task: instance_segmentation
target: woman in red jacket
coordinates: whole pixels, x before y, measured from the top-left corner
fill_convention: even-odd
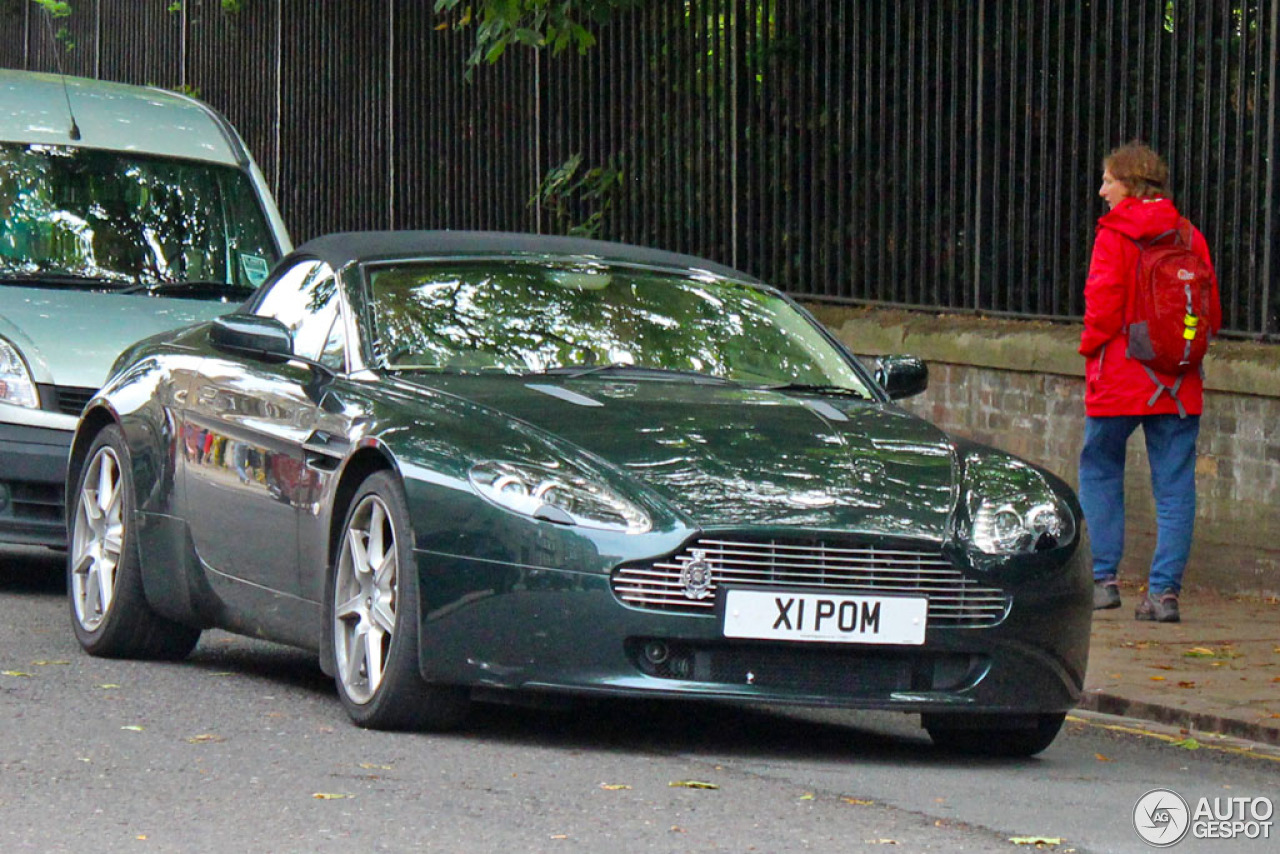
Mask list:
[[[1115,149],[1105,160],[1100,194],[1111,210],[1099,218],[1085,291],[1085,317],[1079,352],[1086,357],[1086,427],[1079,472],[1079,496],[1090,534],[1095,582],[1094,609],[1120,607],[1116,574],[1124,546],[1124,478],[1126,441],[1139,425],[1143,428],[1156,507],[1158,535],[1148,580],[1148,592],[1137,606],[1136,619],[1179,622],[1178,596],[1191,545],[1195,511],[1195,475],[1196,443],[1203,404],[1203,377],[1198,367],[1179,378],[1158,373],[1156,377],[1167,389],[1162,392],[1143,364],[1128,356],[1125,312],[1136,285],[1139,241],[1176,228],[1182,220],[1167,192],[1168,168],[1160,156],[1144,145],[1133,143]],[[1218,333],[1222,320],[1215,276],[1207,321],[1211,335]],[[1207,243],[1202,234],[1191,226],[1192,249],[1212,271]]]

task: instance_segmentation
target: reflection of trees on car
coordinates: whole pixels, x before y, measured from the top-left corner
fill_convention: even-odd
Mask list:
[[[538,263],[439,267],[408,264],[374,273],[377,321],[392,365],[518,371],[610,364],[695,372],[721,378],[765,382],[830,382],[807,337],[816,333],[781,298],[760,289],[719,281],[710,289],[695,279],[679,279],[642,269],[553,266]]]
[[[0,237],[0,254],[8,271],[72,274],[125,283],[155,284],[210,280],[256,286],[243,259],[256,257],[264,264],[276,258],[271,235],[246,176],[235,168],[113,151],[9,143],[0,145],[0,201],[4,201],[4,227]]]

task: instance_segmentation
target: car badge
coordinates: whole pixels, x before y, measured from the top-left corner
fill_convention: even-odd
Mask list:
[[[705,550],[693,550],[691,560],[682,567],[680,577],[685,597],[691,600],[699,600],[707,598],[711,593],[711,588],[713,581],[711,564],[705,560]]]

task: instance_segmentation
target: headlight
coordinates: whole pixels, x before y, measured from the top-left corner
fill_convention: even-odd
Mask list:
[[[483,462],[472,467],[469,474],[470,483],[481,495],[500,506],[521,514],[556,523],[635,534],[650,531],[650,518],[638,507],[607,489],[573,472],[534,465],[502,462]]]
[[[27,368],[17,349],[4,339],[0,337],[0,401],[31,408],[39,408],[39,394]]]
[[[1075,522],[1071,513],[1056,496],[1038,496],[1019,495],[994,499],[983,497],[973,517],[972,542],[977,549],[987,554],[1015,554],[1041,551],[1070,543],[1075,537]]]
[[[1026,464],[1013,459],[971,459],[968,465],[969,477],[970,543],[980,552],[990,555],[1012,555],[1038,552],[1070,544],[1076,537],[1076,521],[1072,510],[1050,487],[1038,471]]]

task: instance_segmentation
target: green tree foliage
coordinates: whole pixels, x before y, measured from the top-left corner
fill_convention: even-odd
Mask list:
[[[468,61],[472,65],[496,62],[511,44],[521,44],[536,48],[549,47],[557,53],[573,45],[582,54],[595,45],[596,40],[589,27],[606,23],[616,12],[636,8],[641,0],[477,0],[471,3],[464,0],[436,0],[435,9],[439,14],[456,13],[455,27],[464,28],[475,25],[476,46]]]

